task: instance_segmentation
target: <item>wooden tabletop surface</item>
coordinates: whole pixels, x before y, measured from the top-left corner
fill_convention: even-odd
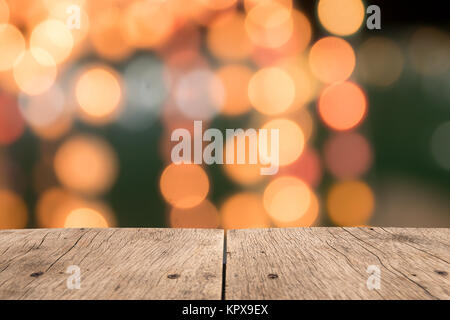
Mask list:
[[[229,230],[225,237],[224,230],[202,229],[33,229],[0,231],[0,299],[212,299],[216,300],[265,299],[450,299],[450,229],[374,228],[305,228]]]

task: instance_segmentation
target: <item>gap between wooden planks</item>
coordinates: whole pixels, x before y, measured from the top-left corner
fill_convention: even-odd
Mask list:
[[[450,299],[449,261],[450,257],[450,229],[362,228],[294,228],[290,229],[261,229],[231,230],[227,232],[226,242],[223,230],[201,229],[36,229],[0,231],[0,299],[225,299],[229,300],[250,299]],[[65,273],[70,265],[79,266],[81,273],[81,288],[69,290],[66,283],[71,274]],[[370,274],[366,272],[369,265],[376,266],[380,269],[380,290],[368,290],[366,283]],[[226,268],[223,267],[225,249]]]

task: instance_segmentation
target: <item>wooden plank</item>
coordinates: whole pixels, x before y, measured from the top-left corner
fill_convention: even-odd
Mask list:
[[[227,258],[225,299],[450,299],[449,263],[450,257],[450,229],[410,229],[388,228],[299,228],[297,229],[273,229],[231,230],[227,232]],[[380,268],[380,282],[381,286],[379,290],[369,290],[366,283],[370,275],[367,271],[368,265],[374,265]]]
[[[0,232],[0,299],[220,299],[222,290],[223,230],[177,229],[41,229],[39,230],[17,230]],[[72,275],[65,273],[70,265],[78,265],[81,272],[81,289],[67,289],[67,278]]]

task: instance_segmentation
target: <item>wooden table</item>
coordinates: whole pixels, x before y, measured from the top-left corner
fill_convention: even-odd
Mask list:
[[[225,237],[223,230],[191,229],[36,229],[0,231],[0,299],[224,299],[228,300],[241,299],[450,299],[449,265],[450,255],[450,229],[356,228],[296,228],[292,229],[264,229],[230,230]],[[380,289],[368,290],[367,278],[379,276]],[[74,280],[79,279],[80,289],[73,288]],[[377,267],[380,273],[372,273]]]

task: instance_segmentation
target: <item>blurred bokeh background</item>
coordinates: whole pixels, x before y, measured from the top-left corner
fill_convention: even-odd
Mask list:
[[[450,49],[449,20],[442,1],[423,2],[334,0],[0,0],[0,228],[47,227],[187,227],[228,228],[327,226],[418,226],[450,227]],[[172,130],[179,128],[193,130],[193,120],[203,120],[203,128],[279,128],[281,170],[274,176],[260,176],[260,165],[173,165],[170,159]],[[366,9],[371,3],[381,7],[381,30],[368,30]]]

